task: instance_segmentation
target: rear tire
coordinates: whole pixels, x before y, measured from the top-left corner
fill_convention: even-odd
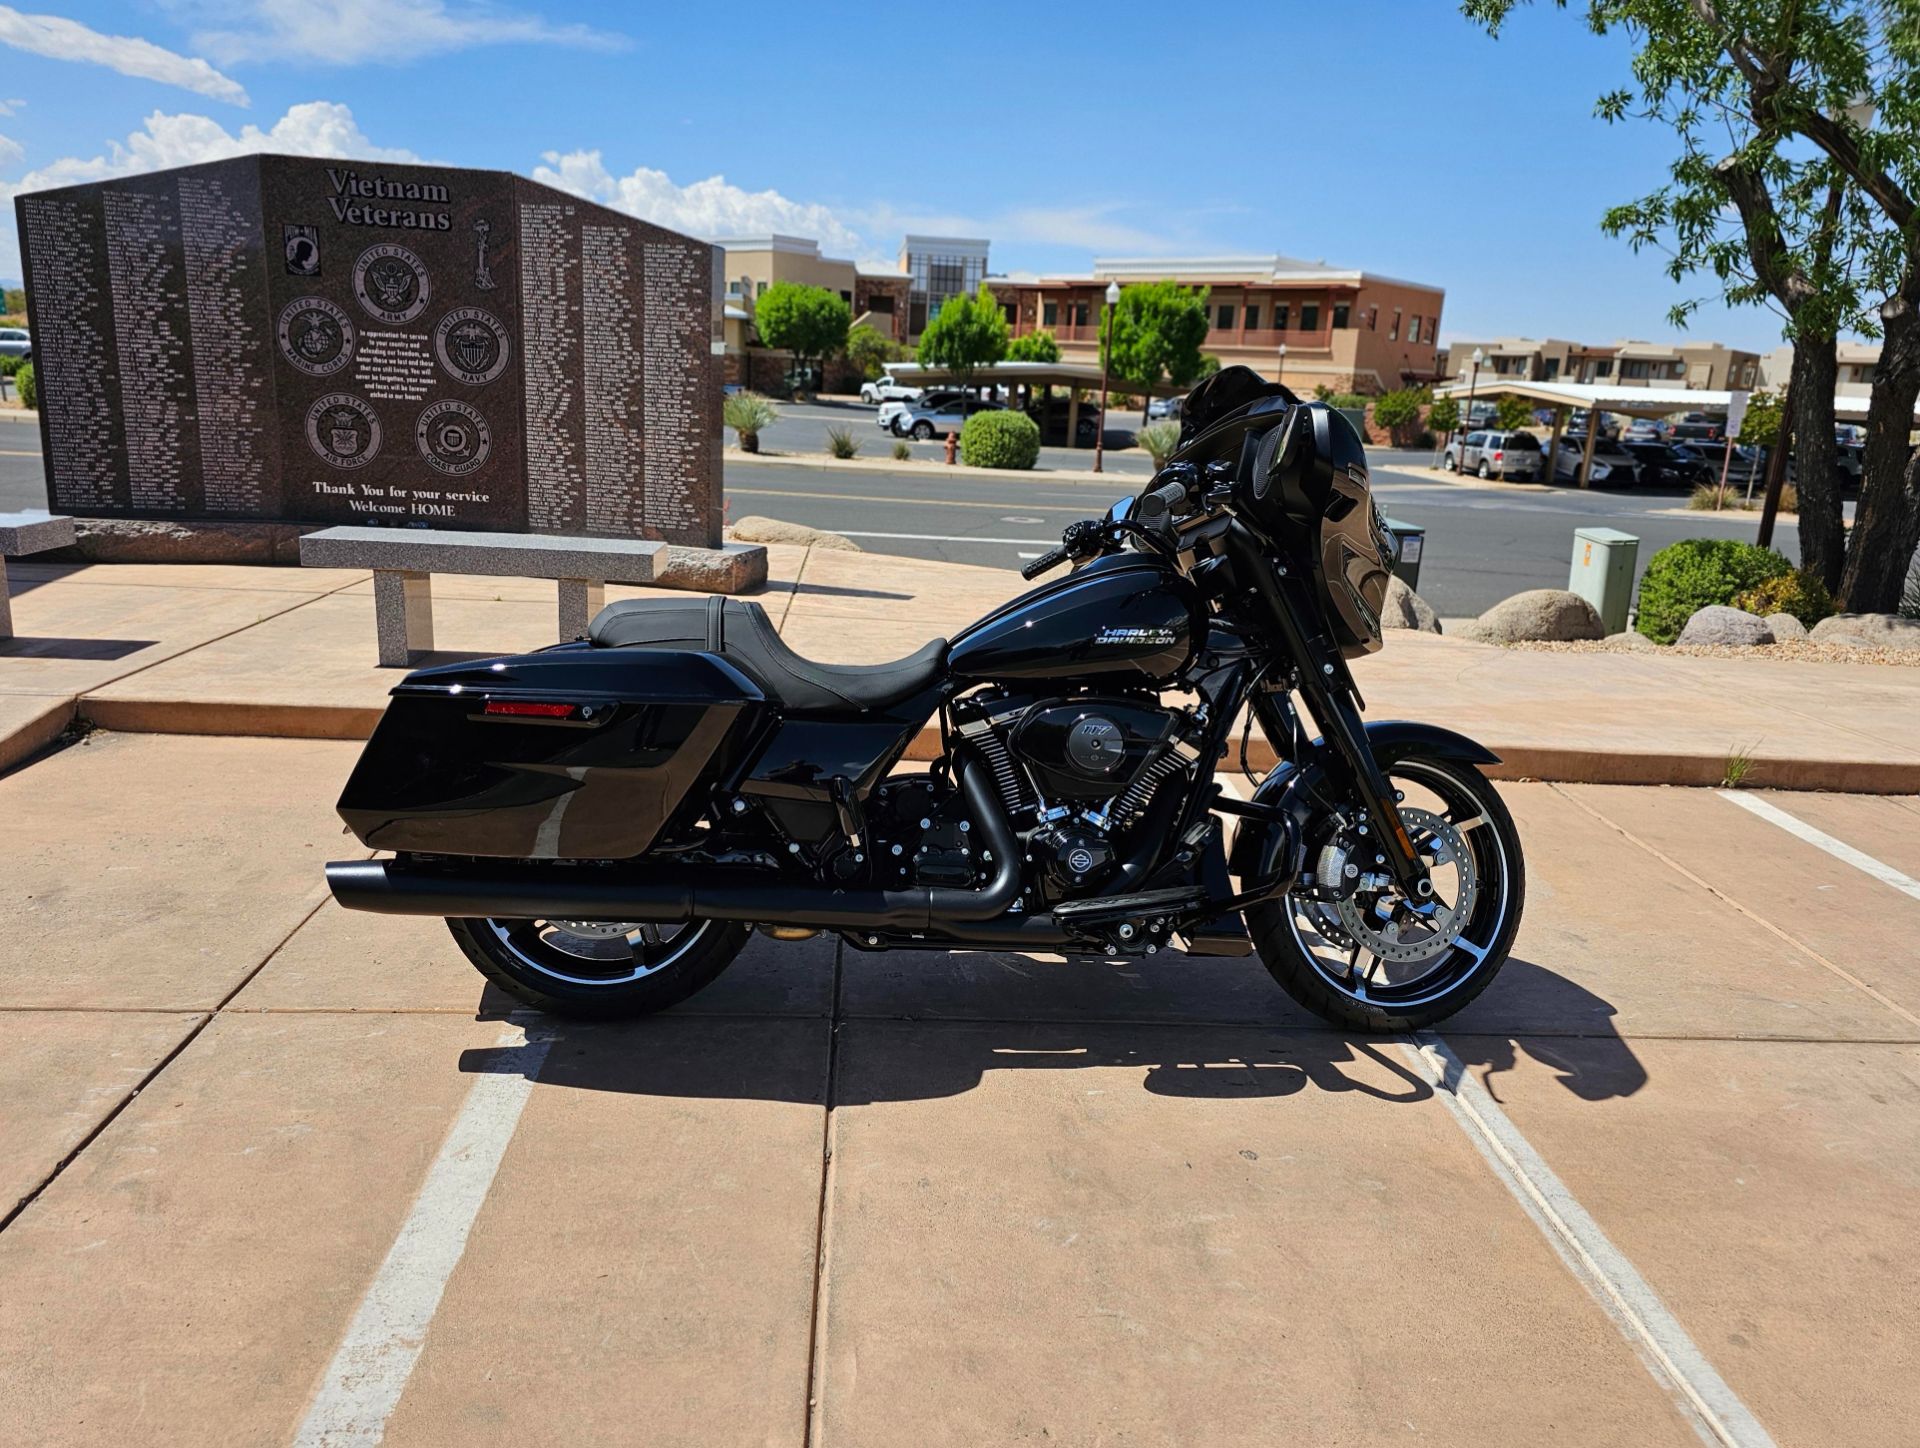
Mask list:
[[[453,918],[446,922],[455,941],[482,975],[516,999],[543,1012],[578,1019],[611,1020],[647,1015],[675,1006],[711,983],[736,957],[750,933],[747,924],[706,920],[661,928],[680,932],[656,944],[641,940],[571,936],[555,922]]]
[[[1455,938],[1426,974],[1398,984],[1389,978],[1358,991],[1342,981],[1344,947],[1301,928],[1301,902],[1285,896],[1251,908],[1245,915],[1260,957],[1274,978],[1298,1004],[1336,1027],[1375,1032],[1400,1032],[1425,1028],[1456,1013],[1484,991],[1505,962],[1518,928],[1526,894],[1524,864],[1514,821],[1490,782],[1469,764],[1414,755],[1381,758],[1380,764],[1398,788],[1412,786],[1445,802],[1474,859],[1480,890]],[[1350,983],[1358,969],[1356,954],[1344,978]]]
[[[914,425],[912,429],[912,436],[916,439],[922,441],[930,441],[934,434],[934,430],[931,424],[923,421]]]
[[[1477,472],[1478,477],[1484,480],[1491,480],[1492,474],[1490,467],[1486,460],[1483,458],[1478,467]]]

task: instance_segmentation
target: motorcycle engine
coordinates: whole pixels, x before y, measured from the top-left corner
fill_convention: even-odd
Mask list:
[[[1036,698],[993,689],[956,701],[951,713],[958,732],[981,753],[993,771],[1015,828],[1024,838],[1026,853],[1038,871],[1046,900],[1060,899],[1097,889],[1123,857],[1164,792],[1177,803],[1179,791],[1161,789],[1169,780],[1185,781],[1198,752],[1186,737],[1199,731],[1188,711],[1165,709],[1151,698],[1112,695]]]

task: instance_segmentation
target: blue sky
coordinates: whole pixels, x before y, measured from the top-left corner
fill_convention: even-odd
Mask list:
[[[1346,4],[1003,4],[980,0],[952,7],[820,4],[571,4],[538,0],[146,0],[66,5],[58,16],[0,6],[0,185],[16,190],[266,148],[515,169],[704,236],[775,229],[819,237],[832,253],[891,259],[906,229],[989,236],[996,270],[1079,271],[1096,255],[1283,252],[1445,286],[1444,336],[1527,333],[1594,341],[1675,336],[1666,309],[1692,292],[1667,282],[1659,259],[1599,234],[1601,212],[1657,183],[1672,152],[1671,138],[1647,126],[1609,126],[1592,117],[1594,97],[1626,78],[1625,42],[1591,36],[1576,15],[1536,4],[1492,41],[1441,0]],[[1687,332],[1765,351],[1780,340],[1772,313],[1708,307]],[[0,273],[19,274],[8,206]]]

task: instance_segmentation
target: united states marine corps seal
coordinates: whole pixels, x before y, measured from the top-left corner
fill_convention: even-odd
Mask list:
[[[279,314],[277,330],[279,346],[286,359],[300,371],[316,377],[329,376],[346,366],[352,358],[355,344],[355,329],[349,316],[331,301],[317,297],[300,297],[289,303]]]
[[[484,309],[467,307],[452,310],[442,318],[434,332],[435,349],[442,366],[456,379],[470,385],[485,385],[501,375],[509,361],[509,338],[505,324]]]
[[[428,305],[431,289],[427,268],[415,253],[400,244],[376,244],[362,252],[353,269],[353,287],[358,300],[369,314],[390,325],[402,325],[416,319]]]
[[[442,400],[431,405],[420,414],[416,428],[416,444],[421,457],[439,472],[452,476],[463,476],[479,468],[487,461],[491,446],[490,429],[481,414],[467,403],[455,400]]]
[[[351,469],[364,465],[378,453],[381,437],[380,423],[372,407],[360,398],[344,393],[334,393],[318,398],[307,411],[305,429],[310,448],[323,460],[336,468]]]

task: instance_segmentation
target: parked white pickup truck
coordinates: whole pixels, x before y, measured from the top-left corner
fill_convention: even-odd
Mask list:
[[[878,404],[890,402],[914,402],[920,398],[922,389],[898,383],[889,375],[883,375],[879,379],[864,383],[860,390],[860,397],[865,402]]]

